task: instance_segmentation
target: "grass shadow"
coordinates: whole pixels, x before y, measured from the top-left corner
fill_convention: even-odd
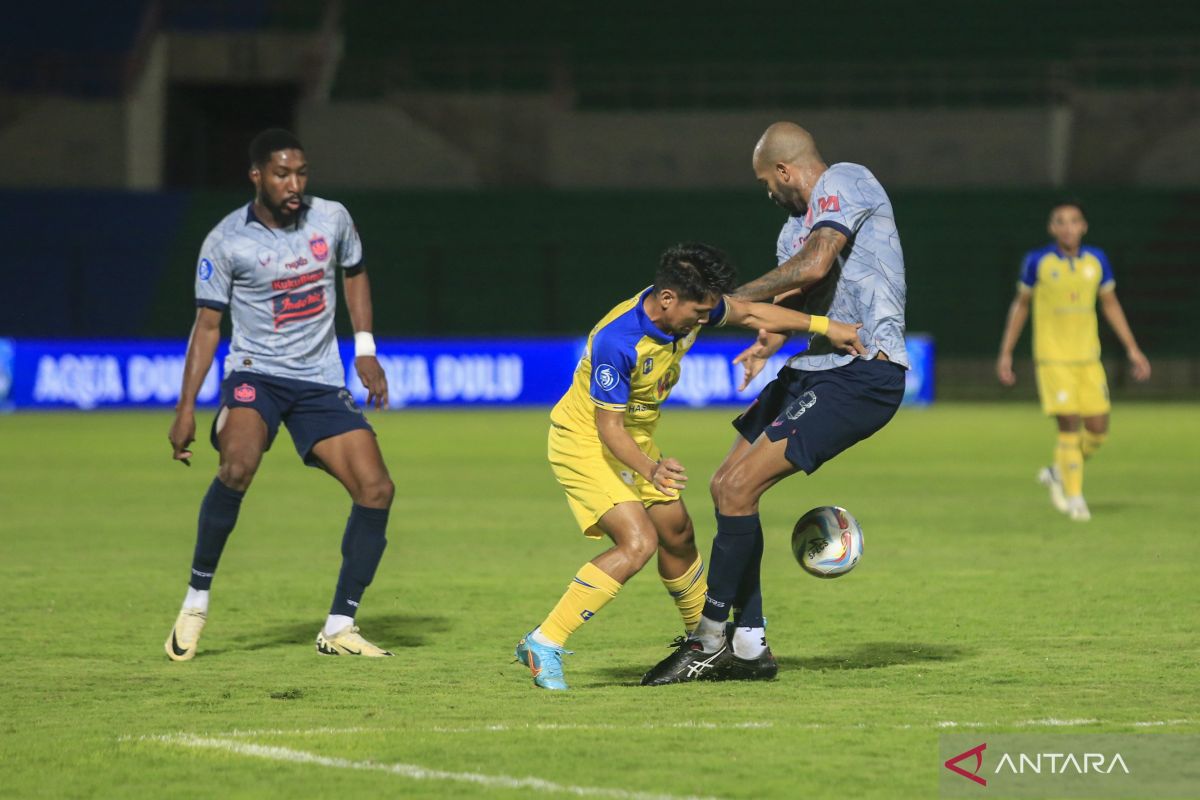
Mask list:
[[[399,614],[372,615],[365,620],[370,630],[364,632],[369,640],[391,650],[421,647],[427,645],[430,634],[442,633],[450,630],[452,626],[450,618],[433,615]],[[306,621],[292,624],[276,626],[266,631],[245,632],[234,638],[228,647],[203,651],[205,656],[212,656],[227,652],[242,651],[253,651],[284,645],[312,645],[321,622]]]
[[[860,644],[848,652],[835,654],[806,656],[783,656],[778,658],[781,669],[832,670],[885,668],[898,665],[958,661],[973,655],[973,650],[955,645],[913,642],[871,642]]]

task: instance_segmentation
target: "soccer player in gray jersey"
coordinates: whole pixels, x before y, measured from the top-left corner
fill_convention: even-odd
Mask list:
[[[801,470],[809,475],[829,459],[883,427],[894,416],[903,396],[908,359],[904,336],[905,279],[903,257],[890,201],[877,179],[865,167],[847,162],[826,166],[808,132],[793,123],[781,122],[771,125],[756,144],[753,157],[754,173],[773,201],[790,213],[777,242],[778,268],[735,290],[734,298],[794,303],[807,313],[860,324],[860,339],[868,352],[859,356],[838,352],[818,330],[807,350],[794,357],[734,422],[739,436],[709,485],[717,516],[705,608],[694,635],[676,643],[674,652],[645,675],[643,684],[666,684],[701,679],[771,679],[779,667],[767,645],[759,576],[763,546],[758,500],[772,485]],[[758,342],[734,360],[744,366],[743,389],[787,339],[760,331]],[[727,637],[726,622],[733,611],[733,637]]]
[[[386,545],[386,527],[394,489],[373,431],[347,389],[334,331],[337,280],[340,274],[355,335],[355,368],[368,393],[368,404],[381,409],[387,402],[387,379],[375,355],[370,291],[358,234],[346,209],[338,203],[304,195],[309,169],[301,143],[289,132],[273,128],[259,134],[250,144],[250,179],[255,188],[255,200],[224,218],[203,242],[195,280],[197,313],[187,350],[180,399],[169,435],[175,459],[190,466],[190,444],[195,438],[194,402],[218,347],[222,314],[231,311],[232,337],[218,409],[209,438],[221,457],[218,472],[201,504],[191,576],[181,611],[165,645],[167,655],[178,662],[193,659],[207,616],[212,578],[248,487],[281,422],[287,426],[299,455],[308,465],[324,469],[344,485],[353,503],[342,541],[342,564],[330,613],[316,640],[317,651],[329,655],[392,656],[360,636],[354,618],[364,592],[371,582]]]

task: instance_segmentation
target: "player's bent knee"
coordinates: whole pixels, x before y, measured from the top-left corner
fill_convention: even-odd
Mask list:
[[[360,486],[355,502],[360,505],[371,508],[389,508],[393,500],[395,492],[395,483],[385,476],[379,479],[371,481]]]
[[[751,507],[757,503],[759,492],[757,482],[752,479],[746,471],[735,467],[723,476],[716,488],[714,499],[718,508],[725,514],[736,514],[745,507]],[[750,513],[748,510],[739,513]]]
[[[639,569],[647,563],[657,551],[658,544],[657,535],[640,535],[631,537],[620,546],[626,557]]]
[[[257,460],[232,457],[227,457],[224,463],[219,467],[218,476],[222,483],[233,490],[243,492],[247,490],[252,481],[257,469]]]

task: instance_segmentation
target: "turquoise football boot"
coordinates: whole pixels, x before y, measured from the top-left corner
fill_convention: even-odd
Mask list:
[[[529,668],[536,686],[545,689],[563,691],[569,689],[563,675],[562,655],[572,653],[560,647],[542,644],[532,639],[530,634],[525,636],[518,644],[515,650],[515,656],[518,661]]]

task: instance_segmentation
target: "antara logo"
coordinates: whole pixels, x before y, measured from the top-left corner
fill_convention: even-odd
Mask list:
[[[1102,753],[1066,753],[1062,752],[1016,753],[1003,752],[992,774],[998,775],[1004,772],[1016,775],[1047,773],[1052,775],[1097,773],[1110,774],[1118,768],[1125,774],[1130,774],[1130,770],[1121,754],[1117,751],[1109,755]],[[987,786],[987,780],[978,774],[983,767],[983,753],[988,747],[986,742],[946,760],[943,765],[951,771],[982,786]],[[973,769],[965,769],[959,762],[967,761],[970,767],[970,759],[974,760]]]

